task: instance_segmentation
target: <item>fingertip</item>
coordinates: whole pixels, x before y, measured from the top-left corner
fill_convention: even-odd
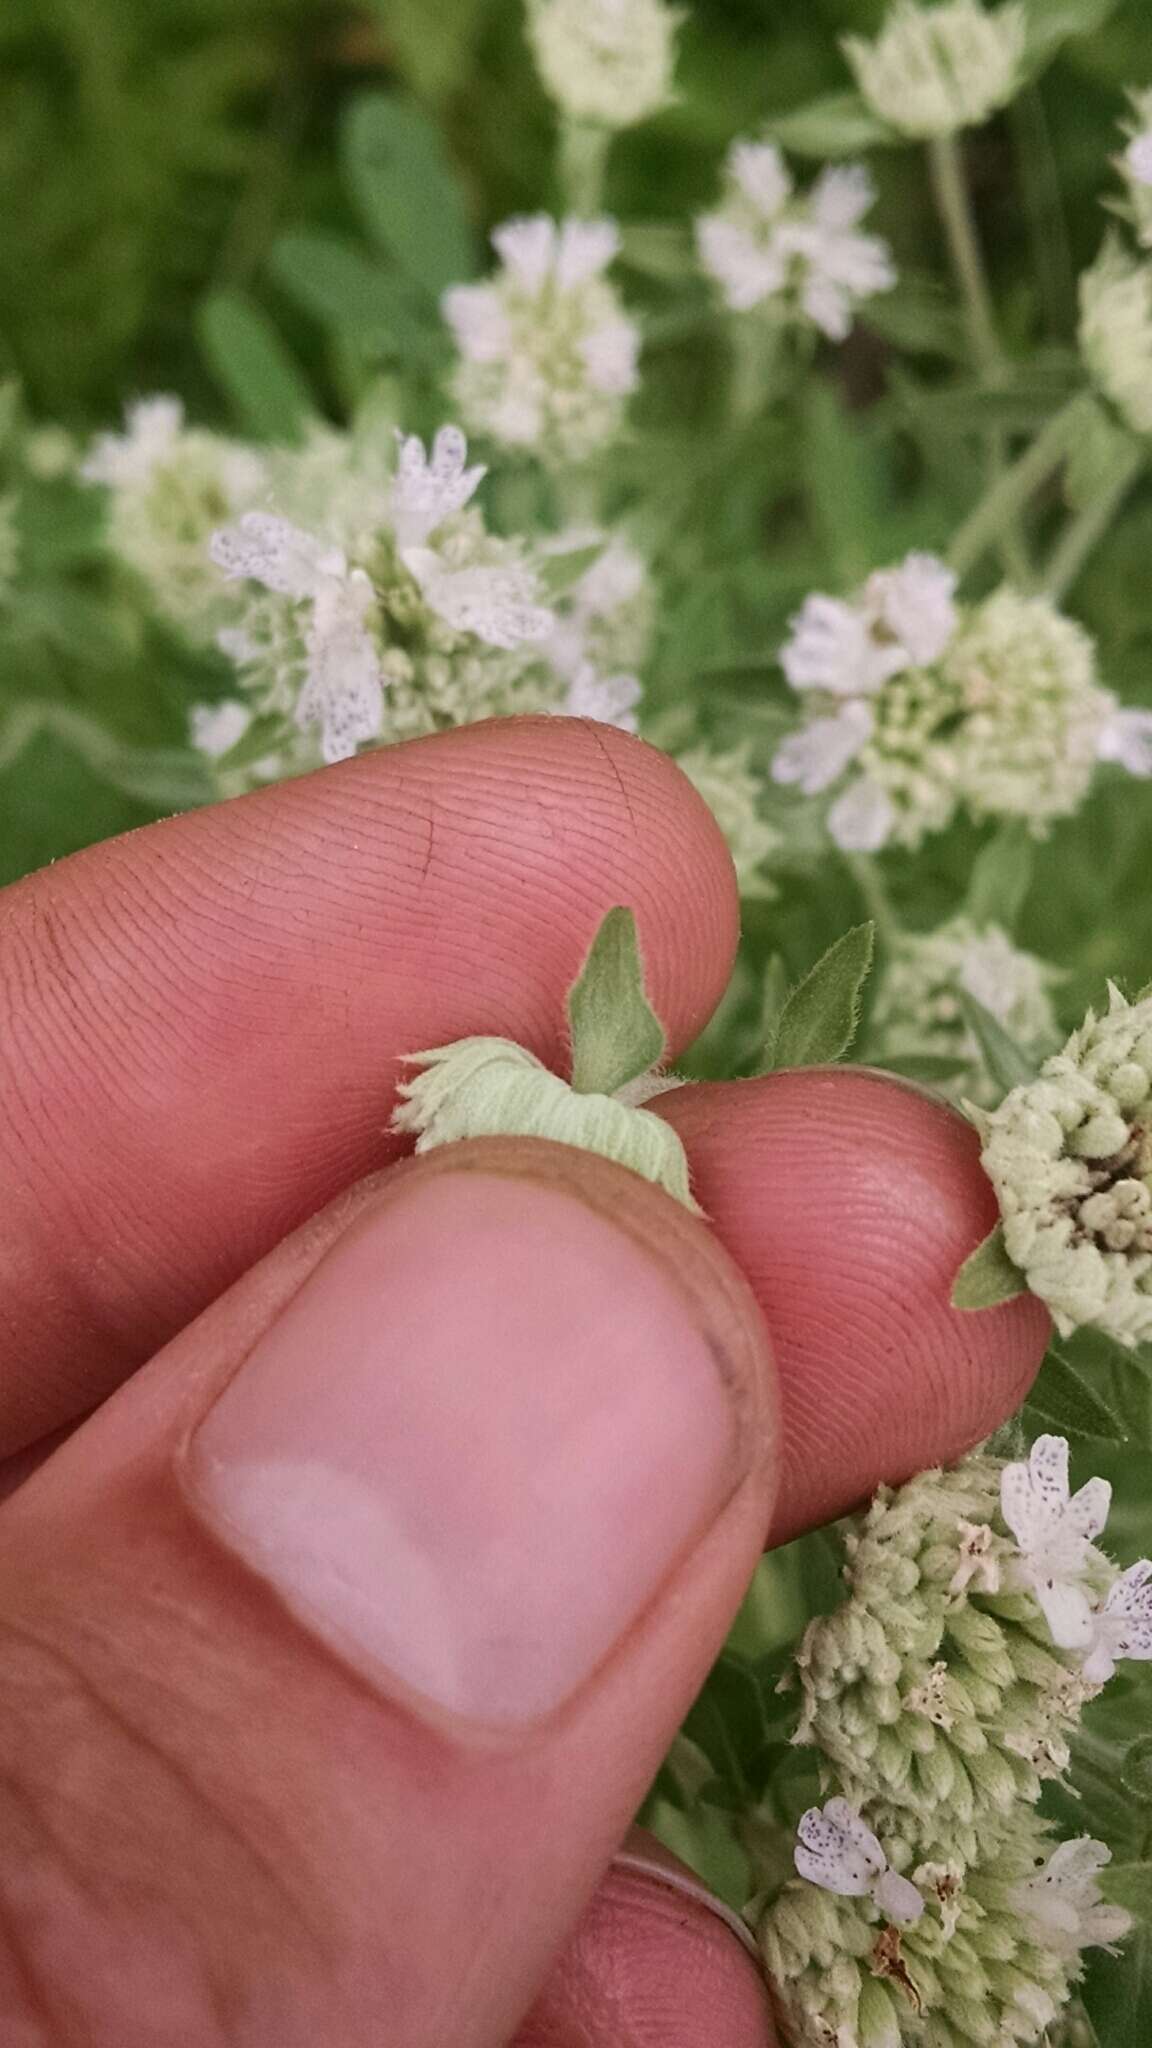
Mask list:
[[[951,1307],[955,1273],[996,1221],[996,1199],[980,1165],[978,1138],[969,1125],[943,1101],[870,1070],[847,1067],[799,1070],[748,1081],[679,1090],[653,1105],[676,1126],[689,1151],[695,1192],[718,1234],[752,1284],[772,1334],[781,1380],[785,1487],[772,1533],[776,1539],[841,1512],[877,1485],[958,1455],[991,1432],[1017,1407],[1039,1366],[1049,1335],[1048,1315],[1030,1295],[974,1315]]]

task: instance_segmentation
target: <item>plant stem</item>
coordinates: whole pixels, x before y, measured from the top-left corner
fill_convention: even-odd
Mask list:
[[[567,211],[582,218],[588,218],[596,214],[602,206],[607,159],[611,140],[611,131],[597,124],[565,119],[560,129],[558,173],[563,203]]]
[[[901,921],[895,910],[877,862],[869,854],[845,853],[843,857],[866,907],[869,916],[875,923],[878,935],[889,947],[902,936],[903,929]]]
[[[1073,517],[1053,552],[1044,574],[1043,589],[1054,602],[1059,603],[1073,586],[1090,555],[1107,532],[1123,501],[1145,465],[1146,452],[1142,445],[1126,448],[1100,492]]]
[[[948,551],[948,560],[957,573],[964,576],[988,549],[998,544],[1007,527],[1017,518],[1037,489],[1061,463],[1072,446],[1085,401],[1080,392],[1050,418],[1030,446],[1014,462],[995,477],[985,495],[957,532]]]
[[[744,427],[761,414],[774,381],[774,373],[779,351],[780,334],[778,328],[754,313],[735,314],[728,322],[731,356],[730,379],[728,393],[729,416],[733,426]]]
[[[932,185],[963,301],[971,346],[982,377],[991,390],[1003,385],[1007,367],[996,324],[991,294],[976,231],[960,147],[954,135],[931,138],[927,146]],[[1024,536],[1014,515],[1010,517],[996,539],[1007,574],[1026,584],[1031,578],[1031,565]],[[994,429],[987,436],[990,471],[994,480],[1004,464],[1004,434]]]

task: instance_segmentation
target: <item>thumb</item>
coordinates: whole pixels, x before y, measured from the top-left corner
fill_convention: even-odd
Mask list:
[[[0,1511],[1,1721],[5,1947],[0,1967],[0,2037],[95,2043],[358,2048],[495,2048],[511,2036],[598,1880],[722,1640],[760,1549],[771,1503],[772,1381],[762,1321],[743,1280],[701,1224],[634,1175],[564,1147],[509,1140],[449,1149],[363,1186],[276,1250],[61,1447]]]

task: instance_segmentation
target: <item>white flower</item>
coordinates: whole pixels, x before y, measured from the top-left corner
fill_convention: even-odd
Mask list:
[[[647,657],[652,627],[653,599],[645,561],[621,535],[605,536],[599,529],[572,529],[543,543],[542,553],[554,558],[596,549],[598,554],[567,593],[556,600],[555,625],[543,651],[560,679],[569,684],[583,667],[590,666],[600,673],[632,672],[641,667]]]
[[[873,621],[865,608],[818,592],[807,598],[800,612],[790,622],[791,638],[780,651],[780,662],[789,685],[796,691],[821,690],[839,698],[874,694],[886,680],[908,665],[904,650],[891,641],[877,642],[873,632]]]
[[[875,200],[871,180],[862,166],[827,167],[807,195],[797,195],[779,150],[773,143],[740,141],[730,148],[725,168],[725,190],[719,209],[700,218],[695,226],[700,263],[721,288],[728,309],[742,313],[763,305],[775,313],[812,323],[830,339],[841,340],[848,334],[855,304],[895,284],[895,273],[886,243],[857,231],[857,223]]]
[[[592,719],[634,733],[639,729],[635,709],[642,696],[642,686],[636,677],[624,674],[602,678],[590,664],[584,664],[570,681],[564,703],[556,708],[560,715]]]
[[[177,446],[185,425],[184,407],[178,398],[162,395],[137,402],[127,409],[125,434],[104,434],[98,438],[80,468],[80,475],[87,481],[115,488],[147,482],[158,465],[170,457]]]
[[[1104,1529],[1112,1500],[1109,1482],[1094,1477],[1071,1496],[1068,1476],[1069,1448],[1065,1438],[1044,1434],[1035,1441],[1027,1462],[1007,1464],[1000,1481],[1002,1514],[1019,1546],[1022,1576],[1038,1600],[1057,1646],[1069,1649],[1087,1648],[1093,1633],[1093,1605],[1084,1577],[1093,1557],[1092,1542]]]
[[[461,358],[453,381],[457,402],[471,426],[507,446],[530,448],[547,461],[562,464],[583,461],[614,439],[622,425],[624,400],[636,388],[639,333],[604,274],[619,249],[617,224],[608,219],[555,221],[544,215],[511,219],[491,237],[504,268],[489,282],[452,288],[443,299],[443,313],[452,329]]]
[[[419,437],[401,437],[396,473],[391,496],[392,523],[400,550],[423,546],[439,527],[468,504],[487,471],[482,464],[467,468],[467,443],[460,428],[449,425],[438,430],[429,458]]]
[[[1102,1901],[1098,1880],[1100,1871],[1111,1861],[1111,1851],[1103,1844],[1085,1836],[1061,1843],[1037,1873],[1014,1887],[1012,1895],[1015,1908],[1034,1930],[1036,1938],[1065,1958],[1076,1957],[1085,1946],[1109,1946],[1130,1932],[1131,1916],[1125,1911]]]
[[[1131,1566],[1116,1579],[1102,1604],[1091,1616],[1092,1631],[1089,1649],[1083,1663],[1083,1677],[1088,1684],[1104,1685],[1114,1674],[1119,1659],[1152,1660],[1152,1561],[1144,1559]]]
[[[351,757],[361,742],[379,736],[383,713],[382,672],[379,654],[367,623],[375,608],[375,596],[369,579],[361,569],[350,569],[344,553],[272,513],[247,513],[236,528],[219,531],[210,544],[211,557],[229,580],[250,579],[276,594],[311,606],[304,632],[306,675],[294,712],[300,727],[319,726],[322,758],[329,764]]]
[[[947,0],[941,5],[921,7],[912,0],[896,0],[875,42],[849,36],[842,44],[863,95],[878,116],[904,135],[920,138],[949,135],[965,127],[977,125],[1010,100],[1020,85],[1027,38],[1025,8],[1011,3],[988,15],[976,0]]]
[[[774,781],[781,784],[796,784],[805,795],[816,795],[838,779],[871,735],[874,720],[868,703],[852,701],[833,716],[816,718],[784,741],[775,753],[771,770]]]
[[[1080,282],[1080,344],[1087,366],[1097,385],[1133,431],[1142,435],[1152,434],[1152,263],[1133,258],[1116,240],[1109,239],[1093,267],[1084,273]]]
[[[892,837],[897,822],[895,808],[885,789],[874,777],[865,775],[854,781],[830,807],[827,820],[829,834],[842,851],[868,853],[878,852]]]
[[[253,714],[250,708],[237,700],[227,699],[217,703],[192,706],[189,716],[190,735],[193,746],[212,760],[218,759],[232,749],[246,733],[251,723]]]
[[[928,666],[942,657],[960,623],[955,602],[956,574],[934,555],[913,551],[898,566],[873,573],[864,587],[864,604],[874,623],[887,629],[909,668]]]
[[[831,1798],[823,1808],[810,1808],[798,1822],[798,1844],[793,1855],[799,1876],[840,1896],[857,1897],[868,1896],[889,1919],[903,1925],[911,1925],[923,1915],[924,1901],[914,1884],[889,1868],[887,1857],[877,1838],[843,1798]]]
[[[1117,707],[1106,716],[1097,739],[1097,756],[1100,761],[1119,764],[1132,775],[1142,778],[1152,777],[1152,710]]]
[[[457,569],[448,566],[434,549],[406,548],[400,557],[415,579],[429,608],[455,632],[472,634],[489,646],[510,650],[522,642],[544,641],[553,629],[554,614],[538,602],[539,586],[535,572],[527,563],[512,561],[490,565],[478,564]]]
[[[979,1593],[998,1594],[1001,1588],[1002,1577],[1000,1561],[994,1547],[994,1535],[989,1523],[974,1524],[962,1517],[959,1523],[960,1547],[958,1564],[949,1585],[949,1594],[956,1599],[966,1597],[970,1588]]]
[[[1000,925],[976,923],[963,913],[927,933],[905,933],[891,946],[876,992],[870,1026],[878,1055],[884,1060],[924,1057],[953,1062],[954,1074],[944,1089],[954,1099],[994,1105],[1002,1097],[989,1076],[959,999],[963,990],[975,997],[1038,1063],[1060,1040],[1049,992],[1058,972],[1044,961],[1017,948]]]
[[[1124,154],[1124,163],[1133,180],[1140,185],[1152,187],[1152,131],[1146,131],[1132,138]]]
[[[545,86],[555,103],[570,119],[616,130],[633,126],[661,108],[670,97],[679,13],[662,0],[529,0],[528,28],[534,55]]]

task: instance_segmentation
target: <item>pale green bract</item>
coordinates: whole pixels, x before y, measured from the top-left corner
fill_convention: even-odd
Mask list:
[[[410,1063],[424,1069],[415,1079],[402,1084],[392,1128],[417,1135],[417,1152],[472,1138],[511,1135],[538,1137],[600,1153],[650,1180],[694,1212],[699,1212],[690,1190],[687,1161],[681,1141],[671,1126],[649,1111],[603,1094],[579,1094],[525,1049],[501,1037],[471,1037],[448,1046],[410,1056]]]

